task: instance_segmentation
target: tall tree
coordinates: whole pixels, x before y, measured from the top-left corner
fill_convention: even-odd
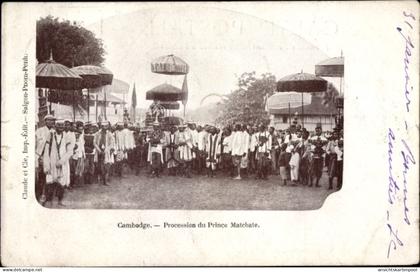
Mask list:
[[[238,79],[238,89],[234,91],[229,95],[229,99],[223,102],[222,112],[217,119],[217,122],[224,125],[238,123],[236,122],[245,123],[255,123],[253,124],[263,123],[267,124],[269,121],[269,116],[265,109],[266,97],[272,95],[276,89],[276,80],[275,76],[269,73],[262,74],[259,78],[256,75],[254,71],[250,73],[243,73]]]
[[[38,19],[36,29],[36,56],[39,62],[48,61],[51,50],[55,61],[69,67],[91,64],[92,65],[101,65],[104,61],[105,51],[101,40],[95,37],[95,34],[81,26],[79,23],[60,19],[52,16]]]

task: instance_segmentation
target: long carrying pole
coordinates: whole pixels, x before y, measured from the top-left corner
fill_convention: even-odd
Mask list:
[[[47,104],[49,100],[49,102],[50,102],[48,107],[48,111],[46,111],[50,114],[51,114],[52,108],[52,104],[50,98],[50,89],[48,89],[47,94]]]
[[[107,103],[106,96],[106,92],[105,88],[103,88],[104,96],[104,109],[103,107],[104,111],[104,119],[106,122],[107,118],[106,112],[107,110]]]
[[[75,97],[74,92],[75,92],[73,89],[72,95],[72,99],[73,101],[72,105],[73,107],[72,106],[73,110],[73,122],[75,122]]]
[[[302,128],[304,128],[304,111],[303,96],[303,92],[301,93],[302,101]]]
[[[88,119],[88,123],[90,120],[90,90],[88,87],[87,92],[87,109]]]
[[[95,119],[97,123],[98,121],[98,94],[96,94],[95,110]]]

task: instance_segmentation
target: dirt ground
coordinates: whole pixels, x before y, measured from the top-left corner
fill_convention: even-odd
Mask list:
[[[59,208],[70,209],[158,209],[181,210],[310,210],[320,208],[329,194],[337,190],[328,190],[328,181],[325,171],[320,183],[322,187],[317,188],[300,185],[296,186],[281,186],[280,176],[270,176],[268,180],[255,180],[253,176],[240,180],[236,180],[219,174],[216,178],[194,175],[191,179],[180,177],[171,177],[164,175],[160,178],[150,178],[144,170],[137,176],[127,173],[124,178],[111,177],[110,186],[104,186],[98,183],[85,185],[71,190],[66,190],[63,203],[67,206]],[[58,208],[55,199],[51,208]]]

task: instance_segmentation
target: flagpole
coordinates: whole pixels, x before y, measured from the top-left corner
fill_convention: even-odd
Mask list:
[[[133,88],[131,100],[131,108],[133,121],[135,124],[136,120],[136,114],[137,98],[135,84],[134,82],[133,87]]]
[[[182,103],[184,107],[183,114],[184,119],[185,119],[186,113],[186,106],[188,99],[188,92],[187,79],[187,75],[185,74],[183,83],[182,88]]]

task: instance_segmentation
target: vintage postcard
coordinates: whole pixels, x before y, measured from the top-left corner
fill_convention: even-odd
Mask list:
[[[67,3],[4,3],[2,11],[1,174],[1,263],[6,266],[154,266],[411,265],[419,262],[419,8],[417,1],[367,1],[363,2],[293,2]]]

